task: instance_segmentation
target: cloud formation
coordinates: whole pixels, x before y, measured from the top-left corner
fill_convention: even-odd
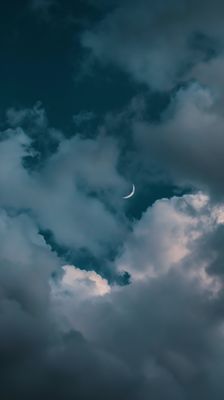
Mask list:
[[[33,145],[32,139],[25,133],[23,128],[11,128],[2,133],[3,138],[0,146],[1,160],[1,167],[0,180],[2,187],[0,198],[0,204],[5,207],[11,207],[17,209],[29,209],[41,229],[51,231],[56,239],[60,244],[76,250],[86,248],[90,250],[93,255],[105,254],[105,250],[119,243],[125,233],[127,223],[122,212],[122,196],[128,184],[117,171],[118,153],[115,142],[111,139],[101,136],[96,140],[84,139],[78,136],[60,142],[58,150],[37,170],[29,170],[24,167],[24,160],[27,156],[34,157],[37,152]]]
[[[209,197],[201,193],[159,200],[145,212],[140,220],[133,222],[132,227],[123,238],[123,245],[112,266],[119,273],[125,269],[131,274],[131,284],[126,286],[112,285],[94,271],[81,271],[78,266],[64,265],[63,261],[46,243],[40,232],[40,226],[51,229],[58,240],[72,246],[81,246],[79,229],[82,235],[89,218],[96,218],[93,232],[88,225],[83,243],[94,252],[102,255],[107,242],[112,239],[110,225],[107,221],[113,221],[114,231],[113,242],[121,232],[121,217],[109,209],[111,195],[101,193],[106,184],[111,188],[125,188],[125,183],[116,170],[116,147],[113,141],[100,137],[95,141],[83,139],[79,136],[69,139],[62,139],[57,150],[39,171],[26,170],[21,161],[30,148],[32,141],[21,128],[11,128],[2,133],[0,148],[2,165],[0,179],[3,190],[0,199],[1,206],[0,221],[0,266],[1,325],[0,344],[2,380],[1,391],[6,399],[50,397],[60,400],[76,398],[81,399],[104,398],[106,393],[108,399],[146,399],[150,397],[159,400],[167,396],[180,400],[188,398],[222,399],[219,394],[223,392],[222,367],[223,318],[222,313],[223,282],[220,237],[223,230],[224,212],[222,206],[211,203]],[[100,172],[91,178],[91,169],[86,160],[93,161]],[[90,207],[83,214],[77,229],[78,211],[83,210],[84,205]],[[97,198],[88,193],[93,187],[100,192]],[[74,221],[69,222],[74,214]]]
[[[135,83],[145,84],[145,92],[135,97],[125,109],[105,114],[100,127],[92,110],[74,113],[75,131],[69,137],[51,126],[41,103],[22,109],[9,108],[0,135],[0,366],[1,375],[0,391],[4,400],[52,398],[56,400],[124,399],[131,400],[160,400],[167,398],[178,400],[222,400],[224,391],[223,374],[224,361],[223,332],[223,249],[224,227],[223,177],[223,97],[222,88],[223,42],[222,3],[217,0],[204,2],[203,8],[199,1],[160,1],[156,3],[144,0],[137,2],[124,0],[98,3],[106,13],[94,27],[80,34],[83,46],[89,49],[93,57],[105,65],[114,64],[128,73]],[[128,212],[129,203],[122,199],[132,183],[131,179],[136,179],[136,197],[142,182],[161,181],[164,177],[180,189],[188,187],[192,192],[158,199],[154,204],[148,204],[136,220]],[[158,111],[159,117],[154,119],[147,115],[150,88],[168,92],[167,104]],[[66,259],[66,251],[73,255],[88,254],[92,261],[83,265]],[[36,11],[51,7],[53,2],[34,1]],[[95,134],[85,134],[85,122],[90,123],[93,118],[95,122]],[[130,279],[126,286],[119,279],[126,270]]]
[[[216,196],[223,196],[223,170],[222,166],[223,162],[223,117],[216,105],[216,98],[209,89],[195,83],[190,85],[186,88],[178,90],[164,113],[160,124],[153,124],[143,121],[135,123],[134,130],[134,136],[136,143],[141,149],[141,154],[145,154],[145,159],[150,157],[156,159],[164,168],[168,170],[175,180],[184,185],[190,185],[201,188],[209,191]]]
[[[103,63],[112,62],[130,74],[138,81],[160,90],[169,89],[179,82],[192,67],[198,63],[213,57],[223,50],[223,31],[221,19],[223,6],[219,0],[203,2],[203,8],[200,1],[178,1],[173,0],[154,2],[146,0],[141,0],[137,2],[124,0],[116,4],[113,8],[99,24],[94,28],[85,32],[82,39],[83,46],[89,48],[95,57]]]
[[[124,250],[123,257],[132,274],[132,284],[122,288],[113,288],[109,293],[89,301],[89,294],[77,306],[77,286],[70,290],[66,307],[66,298],[63,299],[62,313],[68,322],[83,332],[87,338],[120,360],[138,379],[137,387],[137,397],[145,399],[149,395],[156,399],[162,399],[165,395],[178,399],[190,398],[195,399],[199,397],[220,399],[223,388],[220,369],[222,363],[222,342],[223,338],[221,305],[222,301],[223,285],[220,271],[212,272],[211,267],[215,260],[219,263],[216,257],[219,252],[214,245],[217,240],[217,232],[223,229],[224,208],[212,206],[206,196],[199,194],[159,201],[149,209],[135,228]],[[205,242],[207,247],[206,256],[202,256],[205,250]],[[170,229],[168,235],[166,229]],[[168,243],[164,243],[165,238]]]
[[[108,398],[145,399],[149,397],[161,399],[168,395],[179,400],[187,398],[195,399],[199,397],[220,399],[223,391],[222,369],[223,365],[223,324],[222,307],[223,287],[221,270],[213,269],[214,261],[220,265],[218,237],[223,229],[224,209],[210,204],[208,197],[200,194],[159,201],[147,211],[132,233],[122,254],[132,271],[132,283],[124,287],[109,287],[108,283],[94,272],[81,271],[73,266],[63,266],[64,273],[55,280],[52,273],[60,267],[61,262],[39,235],[37,226],[25,215],[11,216],[2,211],[0,216],[1,238],[7,238],[13,249],[19,249],[13,256],[2,241],[1,264],[1,346],[2,392],[7,399],[37,397],[47,395],[59,399],[104,397],[106,392]],[[140,234],[145,228],[145,234],[140,240],[140,246],[136,245]],[[163,230],[170,229],[168,237]],[[169,244],[164,243],[165,237]]]

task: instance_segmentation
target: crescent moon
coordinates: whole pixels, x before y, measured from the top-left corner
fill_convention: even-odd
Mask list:
[[[135,186],[133,183],[132,190],[133,191],[129,192],[131,193],[123,197],[123,199],[128,199],[132,197],[134,195],[135,191]]]

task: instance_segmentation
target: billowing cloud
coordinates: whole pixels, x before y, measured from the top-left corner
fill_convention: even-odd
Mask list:
[[[18,191],[18,203],[14,202],[2,174],[5,195],[1,202],[11,199],[10,207],[0,212],[0,294],[1,298],[0,315],[0,368],[2,375],[1,391],[6,399],[36,398],[49,396],[59,400],[76,398],[81,399],[104,398],[106,393],[108,399],[146,399],[150,397],[160,400],[166,395],[178,400],[189,398],[219,399],[223,389],[222,371],[223,363],[223,320],[221,308],[223,292],[222,267],[219,238],[223,227],[223,207],[212,204],[208,196],[201,193],[157,201],[142,217],[140,221],[134,223],[119,256],[114,262],[114,268],[119,270],[124,266],[132,275],[132,283],[127,286],[112,286],[94,271],[83,271],[71,265],[65,265],[45,242],[39,231],[41,216],[35,197],[27,204],[24,199],[29,200],[28,181],[35,194],[42,193],[42,184],[54,191],[51,168],[56,172],[57,158],[68,153],[66,145],[53,157],[55,164],[49,163],[42,182],[40,173],[29,173],[22,167],[21,158],[29,142],[19,129],[12,137],[10,130],[1,144],[8,155],[15,154],[7,169],[10,181],[14,175],[9,171],[19,171],[12,190]],[[37,200],[40,208],[43,204],[40,195]],[[16,210],[16,205],[24,205],[23,210]],[[70,169],[74,163],[68,158]],[[20,183],[24,190],[19,191]]]
[[[103,387],[106,391],[110,388],[111,398],[117,397],[123,392],[125,396],[131,395],[132,380],[128,369],[117,359],[108,353],[87,342],[84,337],[73,328],[66,332],[61,329],[55,317],[51,298],[53,297],[49,284],[53,273],[60,267],[60,262],[38,233],[38,228],[32,220],[26,215],[9,215],[1,209],[0,220],[1,253],[0,258],[0,351],[0,369],[2,378],[0,386],[2,395],[5,399],[28,398],[36,399],[49,396],[56,399],[71,399],[75,397],[88,399],[92,398],[92,393],[100,398]],[[89,280],[93,279],[97,280],[97,275],[91,273]],[[98,276],[98,285],[103,282]],[[88,375],[88,385],[86,385],[87,373]]]
[[[216,99],[210,90],[195,83],[185,88],[180,89],[173,98],[169,106],[164,113],[160,124],[153,124],[145,122],[136,123],[134,127],[134,135],[137,146],[140,146],[141,154],[145,153],[145,160],[152,158],[167,170],[170,175],[180,183],[184,185],[191,185],[202,188],[216,195],[223,196],[223,127],[223,116],[216,107]]]
[[[52,398],[56,400],[116,399],[121,400],[160,400],[167,398],[178,400],[223,400],[224,334],[223,303],[224,275],[223,262],[224,216],[223,185],[223,96],[221,87],[223,58],[223,4],[217,0],[204,2],[202,7],[199,1],[122,1],[102,1],[97,5],[102,12],[100,21],[94,17],[95,25],[80,34],[82,45],[90,50],[91,56],[105,65],[115,65],[128,73],[137,88],[146,88],[122,110],[108,112],[97,127],[99,119],[96,110],[73,111],[74,132],[64,133],[50,126],[45,110],[39,101],[33,108],[9,108],[0,133],[0,393],[5,400]],[[137,201],[142,182],[156,182],[163,178],[182,189],[190,188],[192,192],[158,199],[152,205],[146,197],[143,213],[134,218],[130,211]],[[161,110],[159,105],[156,119],[147,114],[149,98],[153,100],[149,88],[169,92]],[[30,3],[36,11],[47,16],[55,2],[38,0]],[[136,185],[136,196],[126,202],[121,197],[128,192],[133,180]],[[87,254],[92,262],[77,262],[67,255]],[[129,285],[119,279],[125,271],[130,275]],[[85,123],[94,126],[95,132],[85,132]]]
[[[135,82],[145,83],[147,87],[169,93],[170,101],[166,110],[161,110],[160,119],[153,123],[150,114],[143,117],[135,116],[134,131],[135,147],[135,166],[138,160],[141,165],[145,165],[149,175],[153,165],[166,175],[168,180],[172,177],[176,183],[209,191],[217,196],[222,195],[223,169],[223,112],[222,76],[223,56],[223,30],[220,18],[224,6],[218,1],[205,1],[202,8],[199,1],[177,2],[172,0],[165,2],[154,3],[150,1],[128,2],[124,0],[118,4],[113,4],[101,21],[96,23],[94,27],[83,33],[82,44],[89,49],[93,57],[105,66],[114,65],[129,73]],[[131,131],[133,121],[129,122]],[[153,95],[149,101],[154,102]]]
[[[128,184],[117,171],[117,166],[119,154],[116,144],[112,139],[100,136],[96,140],[86,139],[76,136],[68,140],[62,139],[58,148],[38,170],[30,171],[24,167],[24,161],[27,156],[35,157],[36,151],[32,144],[32,138],[26,135],[25,128],[11,128],[2,133],[3,138],[0,145],[1,161],[0,181],[2,188],[0,199],[0,204],[5,207],[11,207],[15,209],[26,209],[30,211],[42,230],[50,230],[59,244],[76,250],[86,248],[95,256],[101,254],[119,244],[127,228],[127,222],[122,211],[123,206],[122,195],[128,186]]]
[[[159,201],[143,215],[142,219],[135,227],[124,249],[123,256],[132,273],[132,283],[124,287],[112,287],[109,292],[95,296],[85,294],[77,299],[79,275],[74,271],[74,279],[66,298],[56,297],[63,330],[68,330],[69,324],[83,333],[87,339],[111,354],[130,370],[136,379],[137,397],[145,400],[149,395],[156,399],[162,399],[165,395],[179,400],[187,398],[195,399],[199,397],[219,399],[223,389],[220,371],[223,355],[223,320],[221,308],[223,292],[221,259],[217,257],[219,250],[218,238],[223,227],[223,207],[217,207],[211,204],[208,197],[200,193],[198,194]],[[215,262],[220,268],[212,271]],[[84,273],[80,278],[83,282]],[[117,260],[118,266],[121,260]]]
[[[121,269],[126,269],[130,272],[133,279],[145,279],[146,276],[154,277],[167,272],[170,268],[174,267],[178,268],[179,263],[190,253],[190,244],[200,236],[205,230],[209,229],[214,217],[210,214],[210,221],[208,214],[209,210],[208,205],[208,200],[205,195],[199,194],[197,196],[191,195],[187,195],[180,198],[164,199],[158,201],[144,213],[140,221],[135,224],[132,234],[125,244],[125,249],[119,262]]]
[[[106,279],[103,278],[94,271],[89,271],[81,270],[71,265],[63,266],[64,273],[63,277],[61,281],[62,289],[64,288],[71,291],[79,290],[79,297],[83,296],[86,297],[98,296],[102,296],[110,292],[111,289]]]
[[[202,7],[200,1],[187,1],[189,2],[171,0],[166,2],[155,3],[151,1],[143,0],[137,2],[124,0],[117,5],[95,28],[84,33],[82,40],[83,45],[91,50],[96,58],[103,63],[112,62],[132,75],[137,81],[145,83],[156,89],[169,89],[179,81],[192,66],[217,54],[223,47],[223,32],[220,14],[223,7],[219,0],[212,2],[207,0]]]

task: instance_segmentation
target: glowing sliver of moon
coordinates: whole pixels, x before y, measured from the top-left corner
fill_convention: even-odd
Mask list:
[[[123,197],[123,199],[127,199],[131,198],[134,194],[135,192],[135,186],[133,183],[132,191],[130,192],[131,193]]]

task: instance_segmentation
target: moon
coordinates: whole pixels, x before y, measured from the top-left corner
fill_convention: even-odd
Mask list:
[[[131,193],[123,197],[123,199],[128,199],[132,197],[134,195],[135,191],[135,186],[133,183],[132,187],[132,191],[130,192]]]

